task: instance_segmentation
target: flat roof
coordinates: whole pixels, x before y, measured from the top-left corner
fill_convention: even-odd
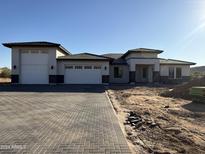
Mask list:
[[[57,47],[61,49],[61,50],[67,54],[72,54],[60,44],[51,42],[42,41],[38,41],[36,42],[16,42],[6,43],[2,43],[4,46],[9,48],[16,47],[36,47],[34,46],[41,47]]]
[[[163,52],[163,50],[154,49],[144,48],[135,48],[137,49],[132,49],[128,50],[125,54],[122,55],[122,59],[123,58],[130,54],[131,53],[155,53],[159,54]]]

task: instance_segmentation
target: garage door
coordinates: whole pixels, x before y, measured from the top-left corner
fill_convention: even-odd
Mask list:
[[[20,79],[22,84],[48,84],[48,52],[36,51],[25,52],[21,53],[21,79]]]
[[[78,66],[66,66],[65,71],[65,83],[70,84],[101,84],[102,82],[101,67],[99,66],[95,66],[89,65],[91,66],[85,65],[80,65]]]

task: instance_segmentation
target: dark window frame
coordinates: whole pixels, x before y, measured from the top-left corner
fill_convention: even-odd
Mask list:
[[[173,67],[169,67],[169,71],[168,69],[169,73],[168,71],[169,74],[168,75],[169,79],[174,79],[175,77],[175,68]]]
[[[176,70],[176,77],[177,79],[181,79],[182,77],[182,68],[181,67],[177,67]]]
[[[123,76],[123,69],[120,67],[114,67],[114,71],[113,69],[114,73],[114,78],[122,78]]]

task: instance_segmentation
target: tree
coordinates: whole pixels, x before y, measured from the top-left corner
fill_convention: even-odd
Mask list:
[[[10,78],[11,74],[11,70],[9,68],[5,67],[4,67],[0,69],[1,70],[0,73],[0,77],[6,78]]]

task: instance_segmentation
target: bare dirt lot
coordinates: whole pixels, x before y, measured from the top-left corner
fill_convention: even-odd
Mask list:
[[[0,83],[10,83],[11,81],[11,79],[9,78],[0,78]]]
[[[177,98],[177,99],[166,97],[159,96],[160,93],[167,90],[167,88],[151,87],[126,87],[114,86],[109,88],[108,93],[109,96],[117,113],[120,122],[122,127],[124,127],[127,137],[128,141],[131,142],[134,149],[137,153],[151,153],[162,154],[177,153],[200,154],[205,153],[205,104],[193,103],[193,102]]]

